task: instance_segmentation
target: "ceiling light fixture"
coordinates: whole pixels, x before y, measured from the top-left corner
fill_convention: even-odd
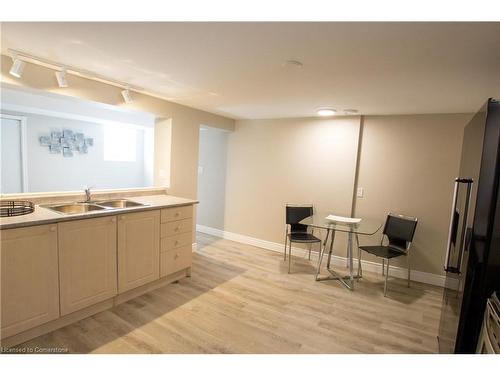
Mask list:
[[[121,94],[126,104],[127,103],[131,103],[133,100],[131,93],[128,87],[125,90],[121,91]]]
[[[113,86],[122,89],[128,89],[130,98],[131,91],[143,93],[148,95],[167,100],[171,100],[174,98],[168,98],[157,93],[148,91],[141,87],[131,85],[127,82],[119,81],[99,74],[95,72],[86,70],[63,63],[54,61],[19,50],[11,49],[6,50],[12,57],[14,63],[10,73],[19,78],[26,63],[37,65],[58,72],[65,70],[67,79],[68,75],[75,75],[87,79]],[[15,66],[16,64],[21,66],[21,68]],[[18,64],[15,60],[19,60]]]
[[[331,116],[335,115],[337,112],[335,109],[331,108],[321,108],[317,110],[317,115],[320,116],[324,117]]]
[[[21,77],[23,71],[26,64],[25,63],[25,62],[17,58],[16,55],[13,55],[12,60],[13,58],[13,63],[11,68],[9,72],[12,76],[19,78]]]
[[[64,68],[60,71],[56,71],[55,74],[58,84],[60,88],[64,88],[68,87],[68,84],[66,74],[66,69]]]

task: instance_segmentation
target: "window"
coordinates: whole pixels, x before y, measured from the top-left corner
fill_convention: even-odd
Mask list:
[[[137,130],[136,129],[124,126],[105,125],[104,128],[104,161],[121,161],[132,162],[136,161]]]

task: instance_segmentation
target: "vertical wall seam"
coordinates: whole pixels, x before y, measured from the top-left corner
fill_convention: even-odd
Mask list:
[[[359,127],[358,142],[357,147],[356,166],[354,179],[353,192],[351,212],[351,217],[355,216],[356,205],[357,201],[357,193],[359,176],[360,162],[361,153],[363,136],[364,124],[364,115],[361,115],[360,118]]]

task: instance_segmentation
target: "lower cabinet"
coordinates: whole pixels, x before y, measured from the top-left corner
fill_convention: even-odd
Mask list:
[[[191,206],[178,207],[163,209],[161,213],[161,241],[160,264],[160,277],[164,277],[179,271],[186,269],[190,269],[192,260],[192,249],[193,207]]]
[[[59,224],[59,259],[60,281],[60,299],[61,315],[65,315],[113,297],[117,294],[117,243],[116,232],[117,228],[116,217],[108,217],[64,222]]]
[[[59,317],[59,297],[57,249],[57,224],[5,230],[1,230],[1,237],[1,337],[7,337],[55,319]]]
[[[120,215],[65,221],[54,224],[0,230],[1,241],[0,252],[1,257],[0,332],[2,339],[8,338],[64,316],[71,320],[67,315],[112,298],[120,294],[183,270],[190,276],[192,249],[193,206],[189,206],[125,213]]]
[[[161,252],[160,261],[160,277],[164,277],[181,270],[189,268],[191,266],[192,250],[192,245],[187,245],[189,246],[185,246],[170,250]]]
[[[160,228],[160,210],[124,214],[118,216],[118,292],[122,293],[153,281],[159,279]]]

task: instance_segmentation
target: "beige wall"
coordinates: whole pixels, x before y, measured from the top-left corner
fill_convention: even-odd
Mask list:
[[[364,188],[364,198],[356,198],[354,216],[384,219],[389,211],[415,216],[419,219],[412,249],[412,268],[423,271],[442,275],[453,189],[453,180],[457,175],[459,166],[463,129],[471,115],[463,114],[443,114],[439,115],[378,116],[365,116],[363,122],[359,165],[358,186]],[[361,244],[376,244],[381,239],[380,234],[373,237],[360,238]],[[398,259],[393,264],[406,267],[406,260]],[[365,260],[375,260],[374,257],[364,255]]]
[[[197,208],[197,224],[198,224],[222,230],[224,229],[224,216],[226,196],[225,192],[226,182],[227,146],[228,132],[223,130],[204,127],[200,132],[199,157],[198,186],[198,199],[200,202]]]
[[[236,121],[236,130],[228,135],[228,162],[226,191],[225,230],[269,241],[280,243],[284,241],[285,203],[313,203],[317,211],[329,211],[347,215],[351,213],[358,141],[359,125],[359,117],[348,117],[331,119],[297,119]],[[344,236],[339,235],[336,245],[344,251]]]
[[[125,104],[121,95],[121,89],[102,83],[74,76],[68,78],[70,88],[59,88],[54,75],[54,71],[40,66],[29,64],[25,68],[21,79],[13,78],[8,72],[12,62],[10,57],[1,55],[1,72],[0,81],[6,83],[38,89],[60,94],[77,97],[113,105],[154,113],[162,120],[171,119],[171,157],[170,186],[169,193],[190,198],[196,198],[199,124],[203,124],[229,130],[234,130],[234,120],[153,97],[133,92],[134,103]]]
[[[464,114],[439,114],[434,115],[382,116],[367,116],[363,118],[299,119],[237,121],[235,131],[228,137],[228,168],[227,172],[225,220],[224,230],[278,243],[283,241],[285,203],[313,203],[317,209],[347,215],[354,211],[354,216],[379,219],[382,223],[389,211],[418,216],[419,222],[413,246],[413,269],[441,275],[446,242],[454,179],[458,171],[463,129],[471,115]],[[345,256],[345,235],[337,235],[335,244],[336,254]],[[360,237],[361,244],[377,244],[382,236],[380,232],[372,237]],[[353,198],[353,193],[358,186],[364,188],[364,198]],[[394,264],[406,267],[405,260],[396,260]],[[362,126],[359,150],[358,145],[360,122]],[[374,261],[376,259],[365,254],[364,259]],[[355,177],[357,159],[359,163]]]

